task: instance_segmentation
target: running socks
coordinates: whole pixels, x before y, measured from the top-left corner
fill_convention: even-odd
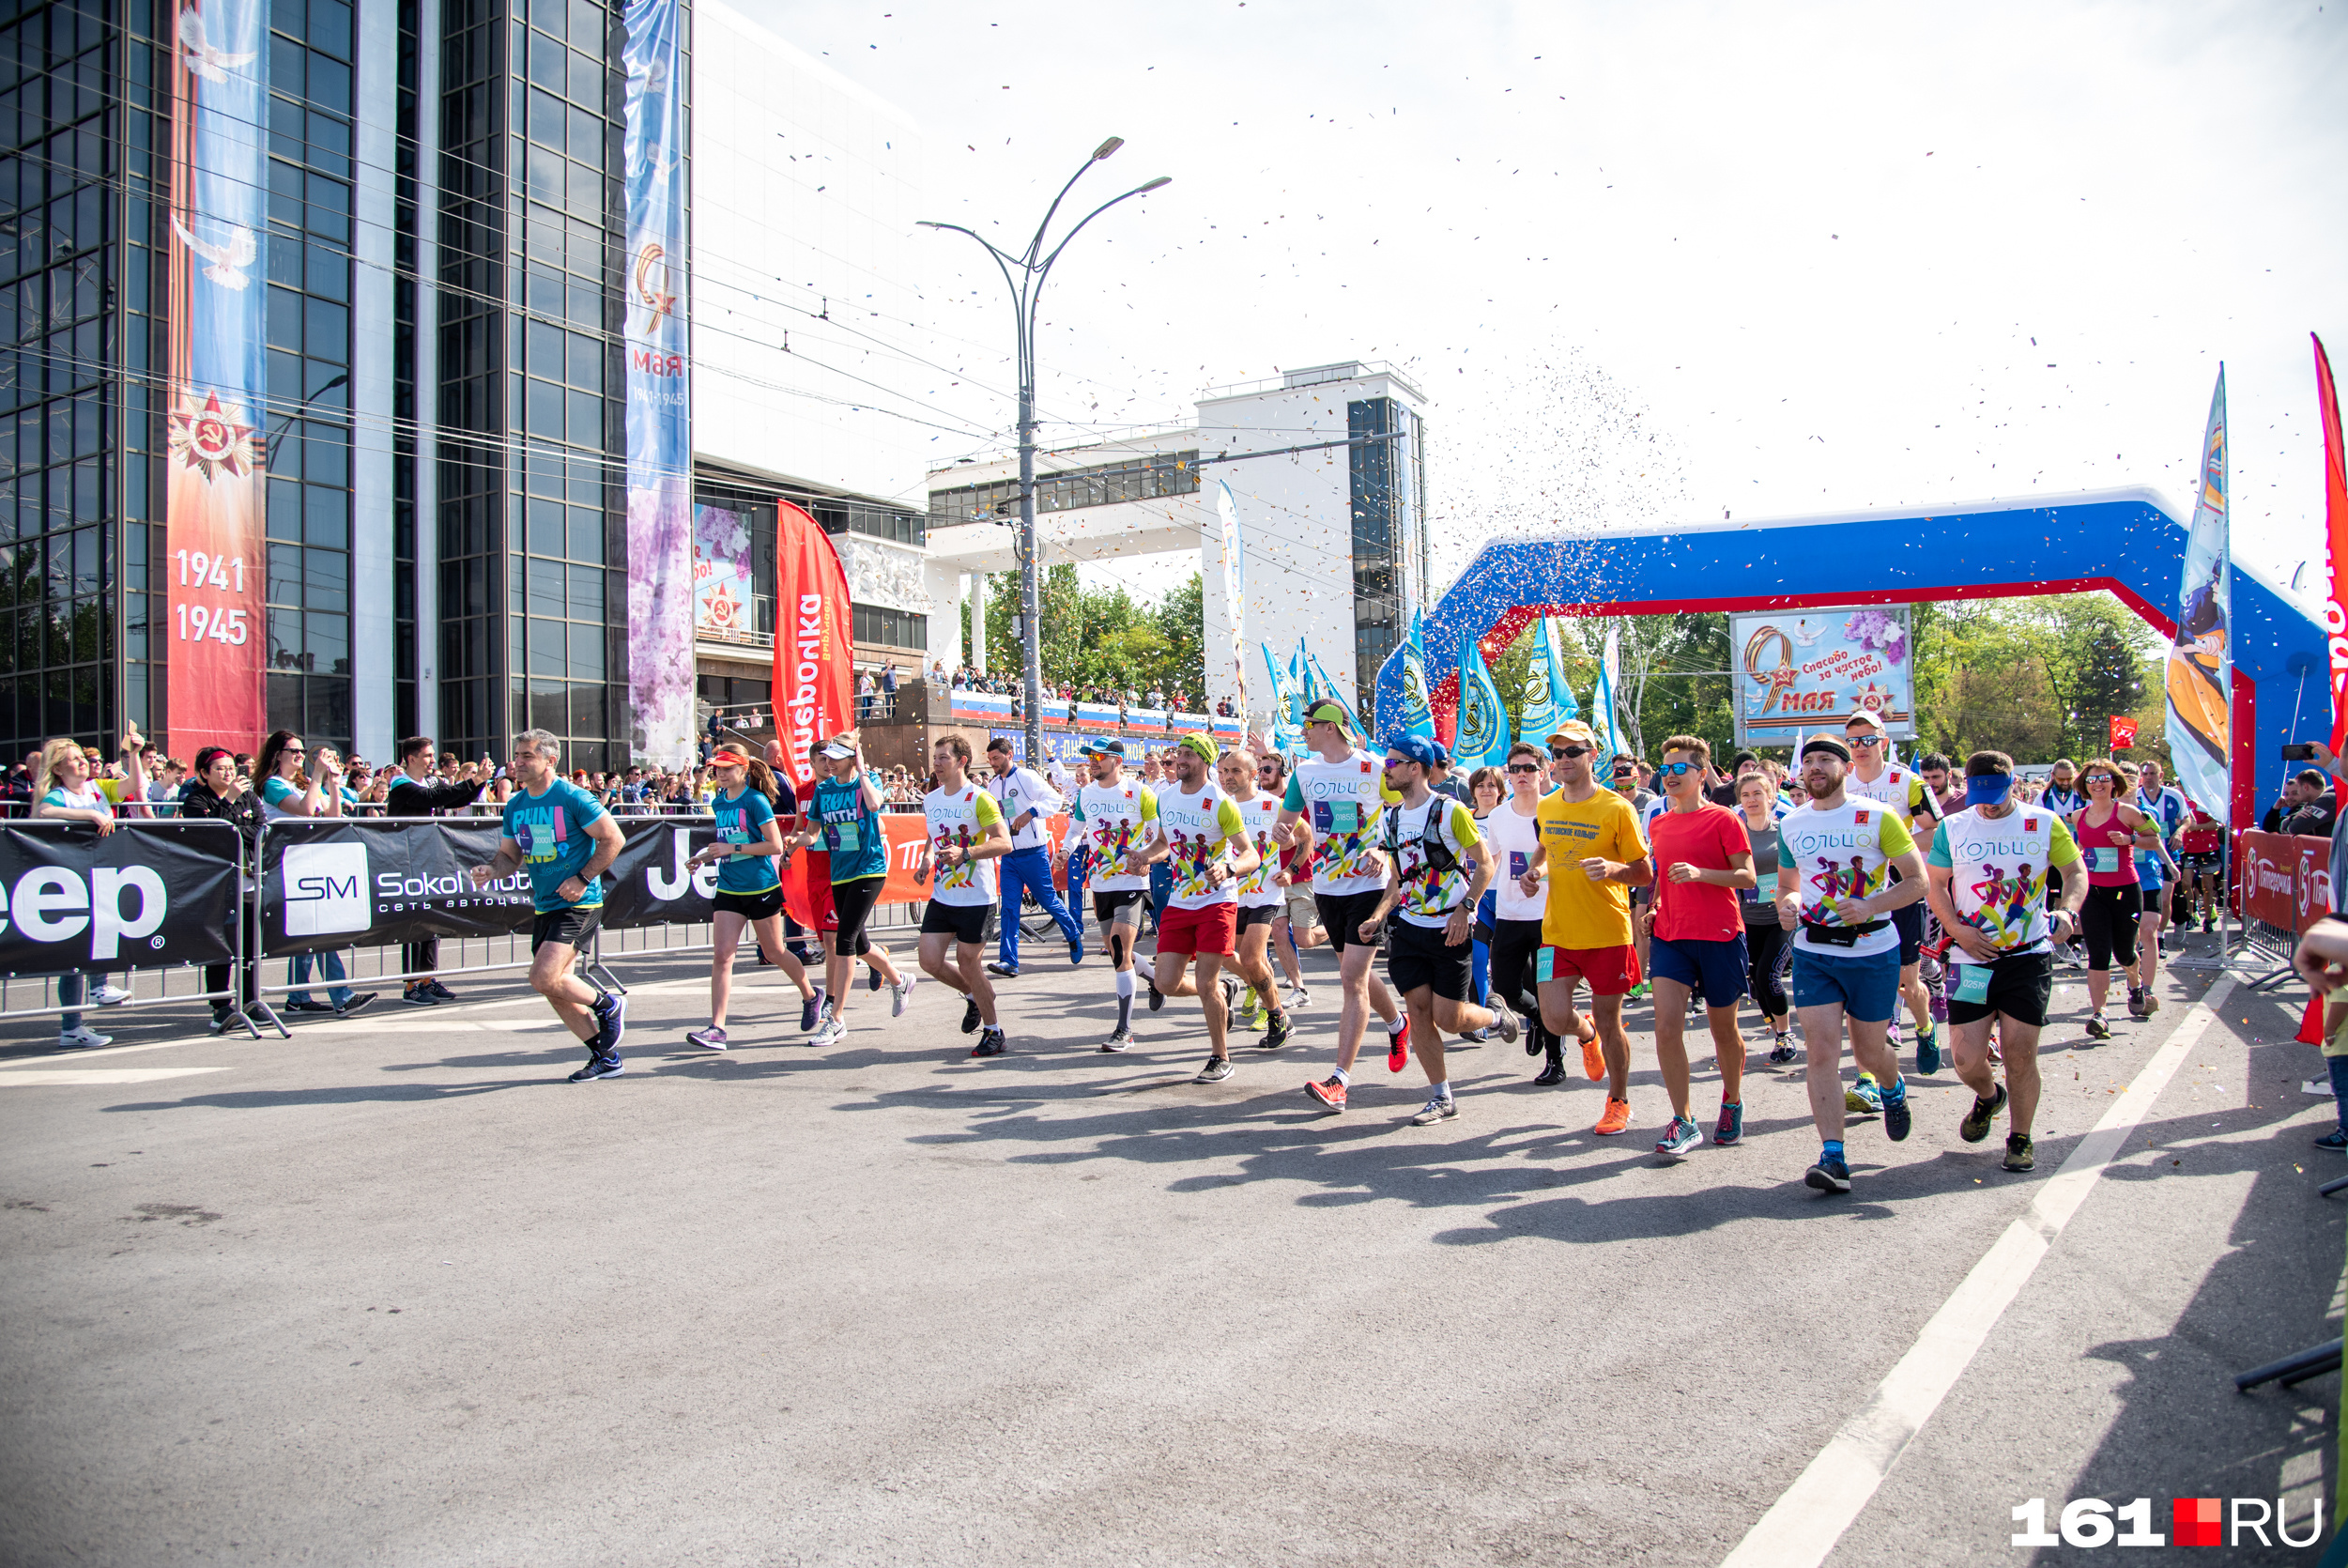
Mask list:
[[[1843,1161],[1845,1158],[1845,1145],[1843,1140],[1823,1140],[1820,1164],[1832,1161]]]
[[[1450,1099],[1451,1093],[1448,1079],[1431,1085],[1429,1098],[1436,1099]]]
[[[1341,1085],[1350,1085],[1350,1075],[1349,1070],[1341,1067],[1333,1068],[1333,1075]]]
[[[1880,1091],[1883,1104],[1887,1106],[1896,1106],[1904,1103],[1907,1094],[1904,1076],[1895,1076],[1891,1084]]]
[[[1118,1030],[1129,1032],[1131,1011],[1137,989],[1134,973],[1130,969],[1116,971],[1114,976],[1118,1008]]]

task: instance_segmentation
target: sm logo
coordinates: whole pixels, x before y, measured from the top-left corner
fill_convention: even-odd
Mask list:
[[[285,903],[285,930],[288,937],[362,931],[372,925],[372,914],[366,891],[369,872],[366,848],[359,843],[287,844],[282,862],[283,891]]]

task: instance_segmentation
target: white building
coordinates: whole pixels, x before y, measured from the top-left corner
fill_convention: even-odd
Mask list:
[[[1422,394],[1390,366],[1350,361],[1291,371],[1265,381],[1210,390],[1197,400],[1197,422],[1118,440],[1038,453],[1036,509],[1042,561],[1097,561],[1196,549],[1204,580],[1206,699],[1238,699],[1236,672],[1229,653],[1234,611],[1216,503],[1217,485],[1229,485],[1240,529],[1246,575],[1242,629],[1252,709],[1266,712],[1259,643],[1268,643],[1283,661],[1302,638],[1336,683],[1359,693],[1407,630],[1410,607],[1423,602],[1428,586]],[[1015,454],[930,473],[927,592],[941,608],[993,592],[1016,592],[1016,577],[990,584],[990,576],[1016,570],[1013,535],[1019,508]],[[960,655],[959,616],[940,612],[930,619],[930,655],[952,666]]]

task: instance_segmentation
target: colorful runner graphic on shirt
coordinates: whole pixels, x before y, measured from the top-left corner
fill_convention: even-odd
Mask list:
[[[969,822],[957,823],[951,837],[941,824],[933,838],[933,865],[944,866],[938,853],[951,846],[966,854],[974,844]],[[976,863],[965,858],[941,871],[934,885],[941,891],[973,886],[978,868]]]
[[[1219,839],[1211,839],[1204,833],[1194,836],[1177,830],[1171,835],[1171,861],[1176,877],[1172,896],[1178,898],[1207,896],[1216,891],[1206,883],[1207,872],[1220,857],[1218,853]]]

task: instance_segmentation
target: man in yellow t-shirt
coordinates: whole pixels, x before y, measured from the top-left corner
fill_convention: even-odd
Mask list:
[[[1629,1044],[1621,1021],[1624,996],[1643,977],[1633,942],[1628,888],[1652,883],[1652,868],[1634,807],[1618,792],[1599,787],[1592,775],[1597,741],[1588,726],[1575,721],[1548,738],[1558,788],[1541,801],[1536,812],[1538,845],[1520,886],[1527,897],[1540,893],[1542,867],[1549,867],[1542,947],[1536,961],[1537,992],[1544,1026],[1557,1036],[1581,1038],[1587,1075],[1610,1080],[1607,1105],[1594,1130],[1604,1135],[1619,1134],[1631,1125],[1628,1099]],[[1575,986],[1583,981],[1590,988],[1594,1023],[1572,1007]]]

